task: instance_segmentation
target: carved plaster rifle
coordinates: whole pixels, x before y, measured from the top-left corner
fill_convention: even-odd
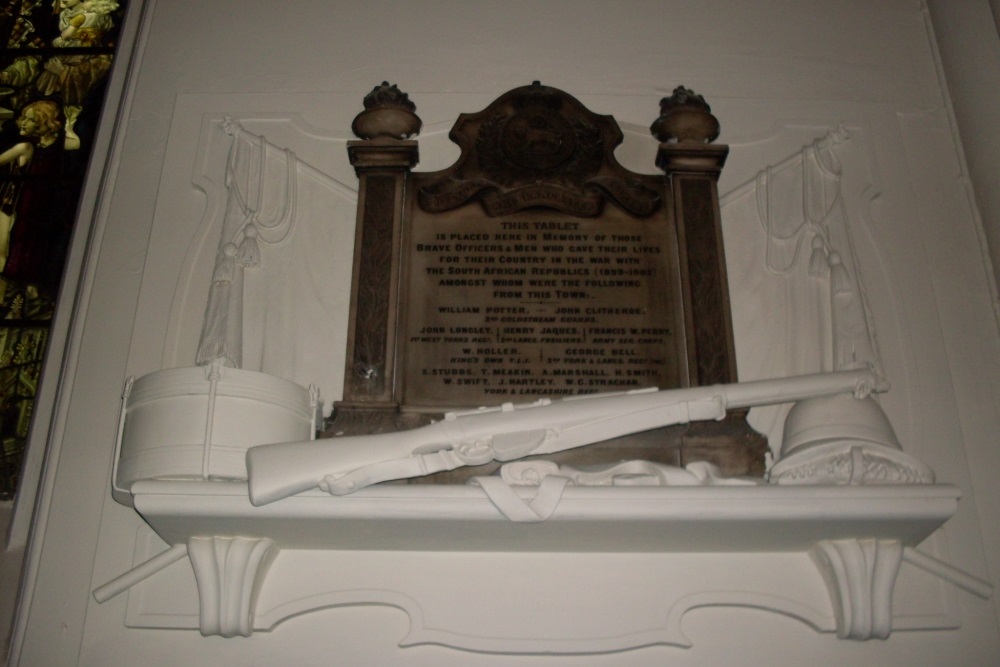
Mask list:
[[[791,402],[815,397],[853,392],[858,398],[888,388],[868,369],[672,390],[651,389],[570,397],[558,400],[542,399],[529,404],[513,404],[447,413],[441,421],[409,431],[256,446],[247,450],[250,501],[257,507],[317,487],[334,495],[344,495],[378,482],[420,476],[468,465],[480,465],[494,460],[504,462],[528,456],[553,453],[651,429],[693,421],[724,418],[727,410]]]

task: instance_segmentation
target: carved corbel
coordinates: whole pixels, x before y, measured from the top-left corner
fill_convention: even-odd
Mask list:
[[[198,587],[200,604],[200,630],[203,636],[219,635],[223,637],[248,636],[253,633],[253,617],[260,588],[268,570],[279,550],[272,540],[264,538],[228,537],[213,536],[209,537],[191,537],[186,544]]]
[[[894,539],[845,539],[841,540],[822,540],[809,552],[827,585],[837,622],[837,637],[843,639],[867,640],[872,638],[886,639],[892,631],[892,596],[896,579],[903,557],[903,543]]]

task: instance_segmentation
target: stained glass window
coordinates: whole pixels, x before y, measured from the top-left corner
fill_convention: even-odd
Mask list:
[[[121,0],[0,0],[0,86],[0,500],[11,498],[15,492],[33,412],[34,399],[45,354],[49,330],[84,177],[104,101],[105,86],[112,63],[124,4]]]

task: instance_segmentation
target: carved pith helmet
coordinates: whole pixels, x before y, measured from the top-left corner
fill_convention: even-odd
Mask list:
[[[851,394],[843,394],[813,398],[797,402],[789,412],[785,422],[782,449],[782,459],[792,454],[821,445],[836,442],[864,442],[901,450],[901,446],[887,417],[871,396],[856,398]]]
[[[858,399],[850,393],[800,400],[789,412],[785,422],[781,457],[769,472],[770,482],[782,484],[875,484],[934,483],[933,471],[921,462],[904,453],[889,420],[871,395]]]

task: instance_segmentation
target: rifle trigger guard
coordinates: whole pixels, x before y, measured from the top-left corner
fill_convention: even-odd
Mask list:
[[[462,442],[455,446],[453,450],[456,457],[464,464],[472,466],[485,464],[493,460],[493,451],[490,440],[486,438]]]
[[[497,461],[508,461],[515,460],[530,454],[539,448],[547,439],[549,432],[545,429],[535,429],[529,430],[496,434],[492,440],[492,446],[494,457]]]

